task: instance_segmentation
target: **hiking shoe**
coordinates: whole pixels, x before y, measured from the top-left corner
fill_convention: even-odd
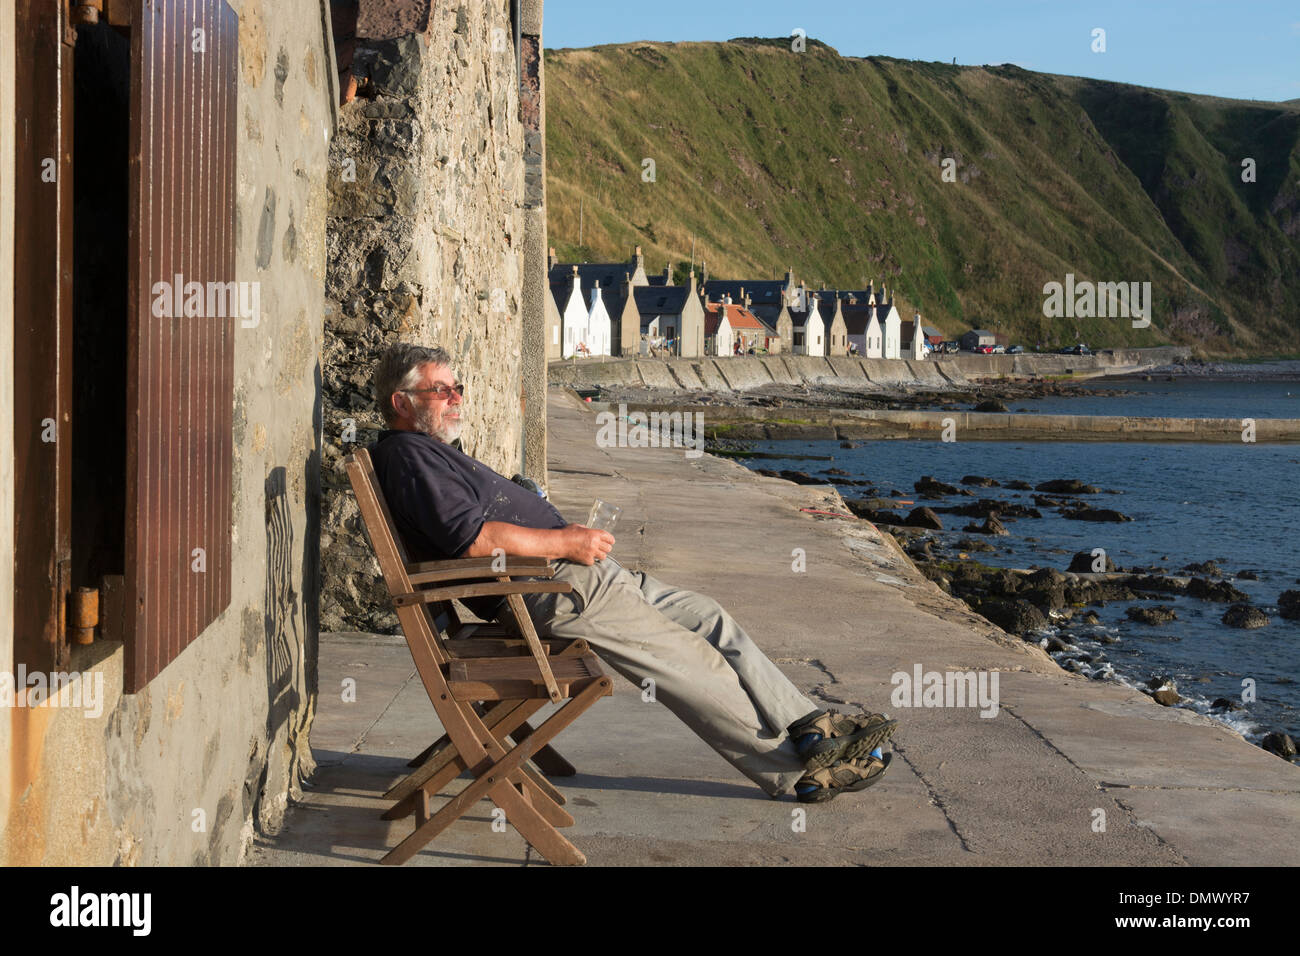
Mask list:
[[[846,715],[831,711],[817,711],[790,725],[789,734],[808,771],[820,770],[842,760],[852,760],[864,757],[891,737],[899,724],[884,714]]]
[[[802,803],[818,803],[828,801],[845,792],[857,792],[873,785],[879,780],[892,761],[892,753],[885,753],[882,757],[868,756],[859,760],[841,761],[828,767],[806,773],[796,784],[794,788],[797,800]]]

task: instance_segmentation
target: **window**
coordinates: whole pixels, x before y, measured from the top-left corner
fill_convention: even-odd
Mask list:
[[[19,67],[18,117],[30,118],[32,135],[19,142],[18,168],[41,169],[43,158],[55,157],[57,186],[18,184],[16,250],[30,250],[31,262],[18,255],[18,273],[29,277],[16,296],[17,314],[27,322],[16,339],[18,455],[17,630],[31,639],[15,645],[16,661],[62,666],[69,656],[63,609],[67,593],[80,585],[101,590],[101,634],[125,642],[125,691],[140,691],[230,604],[233,326],[247,297],[233,296],[237,47],[238,18],[223,0],[134,3],[130,27],[108,23],[121,7],[110,7],[98,24],[65,32],[66,4],[20,4],[17,29],[28,38]],[[42,419],[57,423],[57,442],[41,443]],[[205,36],[201,51],[190,41],[199,28]]]

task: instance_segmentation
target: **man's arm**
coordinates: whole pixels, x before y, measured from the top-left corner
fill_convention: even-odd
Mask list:
[[[506,555],[538,556],[550,559],[566,559],[589,566],[609,555],[615,540],[610,532],[596,530],[577,524],[571,524],[559,529],[536,529],[505,522],[489,521],[484,523],[477,538],[463,553],[463,557],[490,557],[497,548],[502,549]]]

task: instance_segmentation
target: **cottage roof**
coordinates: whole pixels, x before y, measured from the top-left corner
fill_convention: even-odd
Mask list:
[[[876,308],[872,306],[863,304],[844,304],[841,308],[843,318],[846,326],[847,334],[855,336],[864,335]]]
[[[834,318],[838,300],[833,292],[829,294],[822,292],[816,302],[818,310],[825,323],[829,324]]]
[[[636,306],[642,317],[644,323],[650,318],[660,315],[676,315],[681,313],[685,307],[690,293],[689,287],[683,286],[633,287]]]
[[[790,309],[789,313],[791,317],[793,327],[799,329],[804,329],[807,325],[811,310],[802,310]]]
[[[706,313],[708,317],[712,317],[716,327],[719,317],[724,310],[730,325],[733,330],[741,329],[762,330],[764,326],[751,311],[740,305],[723,303],[706,303]]]
[[[734,302],[742,302],[741,290],[751,301],[751,308],[765,307],[774,309],[776,314],[785,300],[785,292],[788,287],[787,280],[726,280],[710,279],[702,285],[702,292],[707,296],[715,299],[730,295]]]

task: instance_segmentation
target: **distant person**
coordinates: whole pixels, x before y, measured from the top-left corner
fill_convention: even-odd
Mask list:
[[[542,556],[554,562],[554,579],[572,584],[573,592],[524,595],[524,600],[541,637],[586,640],[611,667],[641,688],[652,678],[657,699],[738,770],[774,798],[793,791],[801,803],[821,802],[874,785],[889,765],[892,755],[881,750],[898,725],[885,714],[842,715],[819,707],[803,695],[714,600],[624,568],[609,555],[615,540],[610,533],[567,522],[550,503],[453,447],[460,434],[463,393],[444,350],[399,343],[385,351],[374,371],[374,391],[387,428],[370,448],[376,475],[412,561],[489,556],[499,548],[509,555]],[[471,610],[483,617],[493,617],[500,598],[471,599]]]

